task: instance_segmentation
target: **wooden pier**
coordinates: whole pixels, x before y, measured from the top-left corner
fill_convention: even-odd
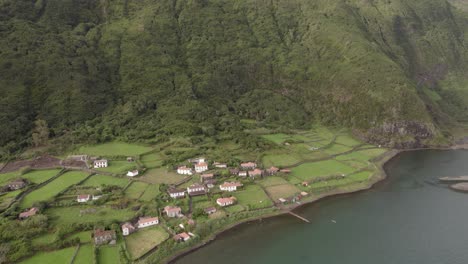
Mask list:
[[[309,223],[311,222],[307,219],[299,215],[292,212],[289,212],[289,214],[297,218],[298,218],[303,221],[307,223]]]
[[[439,180],[443,182],[468,182],[468,176],[457,176],[453,177],[440,177]]]

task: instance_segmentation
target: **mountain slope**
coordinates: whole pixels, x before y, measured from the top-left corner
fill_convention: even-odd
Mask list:
[[[439,136],[444,126],[467,119],[468,91],[467,71],[468,55],[468,16],[464,10],[441,0],[390,1],[378,0],[287,0],[250,1],[168,0],[79,0],[0,0],[0,90],[5,96],[0,99],[0,121],[7,129],[0,130],[0,142],[4,155],[28,144],[34,119],[46,119],[54,136],[68,136],[77,141],[103,141],[117,137],[127,140],[146,140],[158,135],[211,135],[220,131],[230,131],[239,128],[239,118],[252,118],[278,126],[301,127],[314,122],[350,127],[369,140],[391,145],[414,144]],[[453,5],[464,6],[465,0],[453,1]]]

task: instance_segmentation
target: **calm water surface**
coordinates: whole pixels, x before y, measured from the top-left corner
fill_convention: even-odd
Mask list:
[[[247,224],[231,230],[220,236],[215,242],[176,261],[177,264],[238,263],[272,264],[276,263],[359,264],[367,263],[392,264],[468,264],[468,194],[454,192],[445,185],[438,183],[437,178],[443,176],[468,175],[468,151],[421,151],[404,153],[387,164],[389,179],[377,185],[374,189],[361,193],[330,198],[304,207],[296,212],[311,220],[310,225],[289,216],[283,216]]]

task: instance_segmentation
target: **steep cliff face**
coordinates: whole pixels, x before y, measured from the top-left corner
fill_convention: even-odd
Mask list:
[[[77,140],[100,141],[116,137],[132,140],[146,139],[163,134],[209,134],[236,128],[239,118],[252,118],[269,123],[292,127],[303,127],[314,122],[351,127],[370,140],[397,145],[403,142],[419,142],[440,134],[440,127],[458,121],[468,120],[468,49],[468,16],[463,9],[464,0],[453,0],[453,5],[443,0],[332,0],[268,0],[260,1],[160,0],[79,0],[0,0],[0,91],[7,96],[0,99],[0,122],[10,129],[0,131],[0,144],[5,152],[14,150],[20,141],[25,146],[35,118],[45,119],[51,127],[53,135],[60,136],[72,130]]]

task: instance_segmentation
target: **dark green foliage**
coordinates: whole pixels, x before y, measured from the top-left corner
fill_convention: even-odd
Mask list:
[[[467,14],[442,0],[387,1],[297,0],[225,1],[151,0],[36,0],[0,0],[0,108],[0,122],[6,129],[0,129],[0,154],[3,158],[20,149],[29,146],[34,120],[42,119],[47,122],[56,144],[84,142],[102,142],[117,138],[129,141],[154,141],[156,137],[179,136],[212,136],[220,132],[240,132],[240,118],[250,118],[262,122],[294,128],[306,126],[313,122],[352,127],[362,131],[380,125],[413,121],[432,128],[434,115],[449,117],[433,111],[447,111],[453,119],[466,120],[466,114],[451,115],[466,110],[467,86],[453,89],[452,82],[440,82],[448,76],[466,85],[467,52]],[[418,96],[418,87],[430,87],[444,99],[439,102]],[[441,105],[428,110],[431,104]],[[459,7],[461,1],[453,0]]]

